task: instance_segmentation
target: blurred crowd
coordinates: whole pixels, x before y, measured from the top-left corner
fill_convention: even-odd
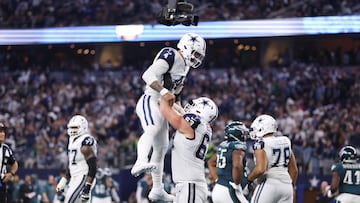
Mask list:
[[[218,104],[220,115],[214,126],[214,144],[222,140],[224,126],[227,121],[233,119],[242,120],[248,124],[260,113],[268,113],[279,119],[279,131],[292,139],[301,174],[326,173],[336,156],[337,150],[345,144],[352,144],[360,147],[360,106],[359,102],[360,92],[360,69],[356,66],[321,66],[314,63],[293,62],[286,67],[255,67],[244,69],[233,66],[225,68],[213,68],[203,67],[190,72],[183,91],[183,104],[193,98],[200,96],[209,96]],[[0,76],[0,120],[5,122],[9,129],[6,140],[15,152],[21,168],[64,168],[66,160],[66,144],[67,140],[66,127],[69,118],[77,112],[86,116],[90,123],[92,132],[99,142],[99,167],[123,168],[134,163],[136,156],[136,144],[142,130],[134,110],[138,98],[141,94],[144,84],[139,77],[143,70],[129,67],[113,70],[95,70],[73,71],[56,69],[56,66],[49,69],[37,69],[4,71]]]
[[[157,24],[155,16],[167,5],[168,0],[156,0],[152,1],[140,0],[66,0],[59,1],[52,0],[2,0],[0,3],[0,28],[32,28],[53,27],[76,26],[101,25],[128,24]],[[299,1],[289,0],[209,0],[205,1],[197,0],[187,0],[195,6],[194,12],[200,16],[200,21],[237,20],[275,18],[315,16],[350,15],[360,13],[360,4],[358,1],[344,0],[301,0]]]

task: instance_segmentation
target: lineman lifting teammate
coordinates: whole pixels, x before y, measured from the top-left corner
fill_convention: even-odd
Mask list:
[[[205,175],[205,156],[207,152],[209,143],[211,142],[212,134],[210,123],[216,119],[218,115],[218,109],[216,104],[210,99],[206,97],[200,97],[189,102],[184,108],[184,115],[181,115],[170,106],[169,101],[162,97],[160,106],[161,112],[173,127],[177,130],[174,136],[174,138],[171,155],[172,177],[175,184],[176,195],[175,198],[174,203],[203,203],[207,202],[207,196],[208,190]]]
[[[131,171],[132,175],[137,176],[145,172],[151,172],[153,181],[153,187],[148,196],[150,200],[159,200],[172,201],[174,197],[165,192],[162,180],[164,165],[164,159],[169,143],[169,128],[168,123],[161,113],[159,107],[160,97],[164,97],[169,102],[170,106],[177,107],[180,112],[181,108],[179,96],[182,90],[186,76],[191,67],[196,68],[200,66],[205,56],[206,46],[205,40],[200,36],[194,33],[186,33],[177,44],[178,50],[170,47],[163,48],[156,56],[152,64],[143,74],[142,77],[146,84],[145,91],[138,101],[136,108],[136,112],[141,122],[142,127],[144,131],[139,140],[137,148],[137,159]],[[148,157],[152,147],[153,151],[149,162]]]

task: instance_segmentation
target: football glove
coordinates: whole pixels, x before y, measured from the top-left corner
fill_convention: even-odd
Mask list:
[[[242,190],[241,189],[240,185],[237,185],[233,182],[229,182],[229,183],[233,188],[234,189],[238,191]]]
[[[87,202],[90,198],[90,195],[91,183],[86,183],[83,189],[80,197],[83,202]]]
[[[243,194],[246,195],[250,195],[248,194],[252,193],[256,186],[254,182],[252,181],[248,181],[248,182],[244,188],[243,190]]]
[[[59,192],[63,192],[67,182],[67,179],[64,177],[62,177],[56,187],[56,191]]]

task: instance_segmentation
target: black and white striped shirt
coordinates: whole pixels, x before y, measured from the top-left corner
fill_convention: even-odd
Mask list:
[[[13,154],[13,152],[10,147],[6,144],[0,144],[0,160],[1,166],[0,170],[1,174],[3,174],[7,173],[7,167],[5,166],[9,165],[10,166],[16,162],[15,158]]]

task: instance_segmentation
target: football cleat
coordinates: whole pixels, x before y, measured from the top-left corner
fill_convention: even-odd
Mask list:
[[[131,170],[131,174],[136,177],[142,174],[142,173],[146,173],[151,172],[155,169],[156,169],[156,165],[152,163],[142,162],[136,162],[132,168]]]
[[[158,201],[162,200],[168,202],[172,202],[174,199],[175,198],[174,195],[169,194],[162,189],[152,189],[149,194],[148,197],[151,201]]]

